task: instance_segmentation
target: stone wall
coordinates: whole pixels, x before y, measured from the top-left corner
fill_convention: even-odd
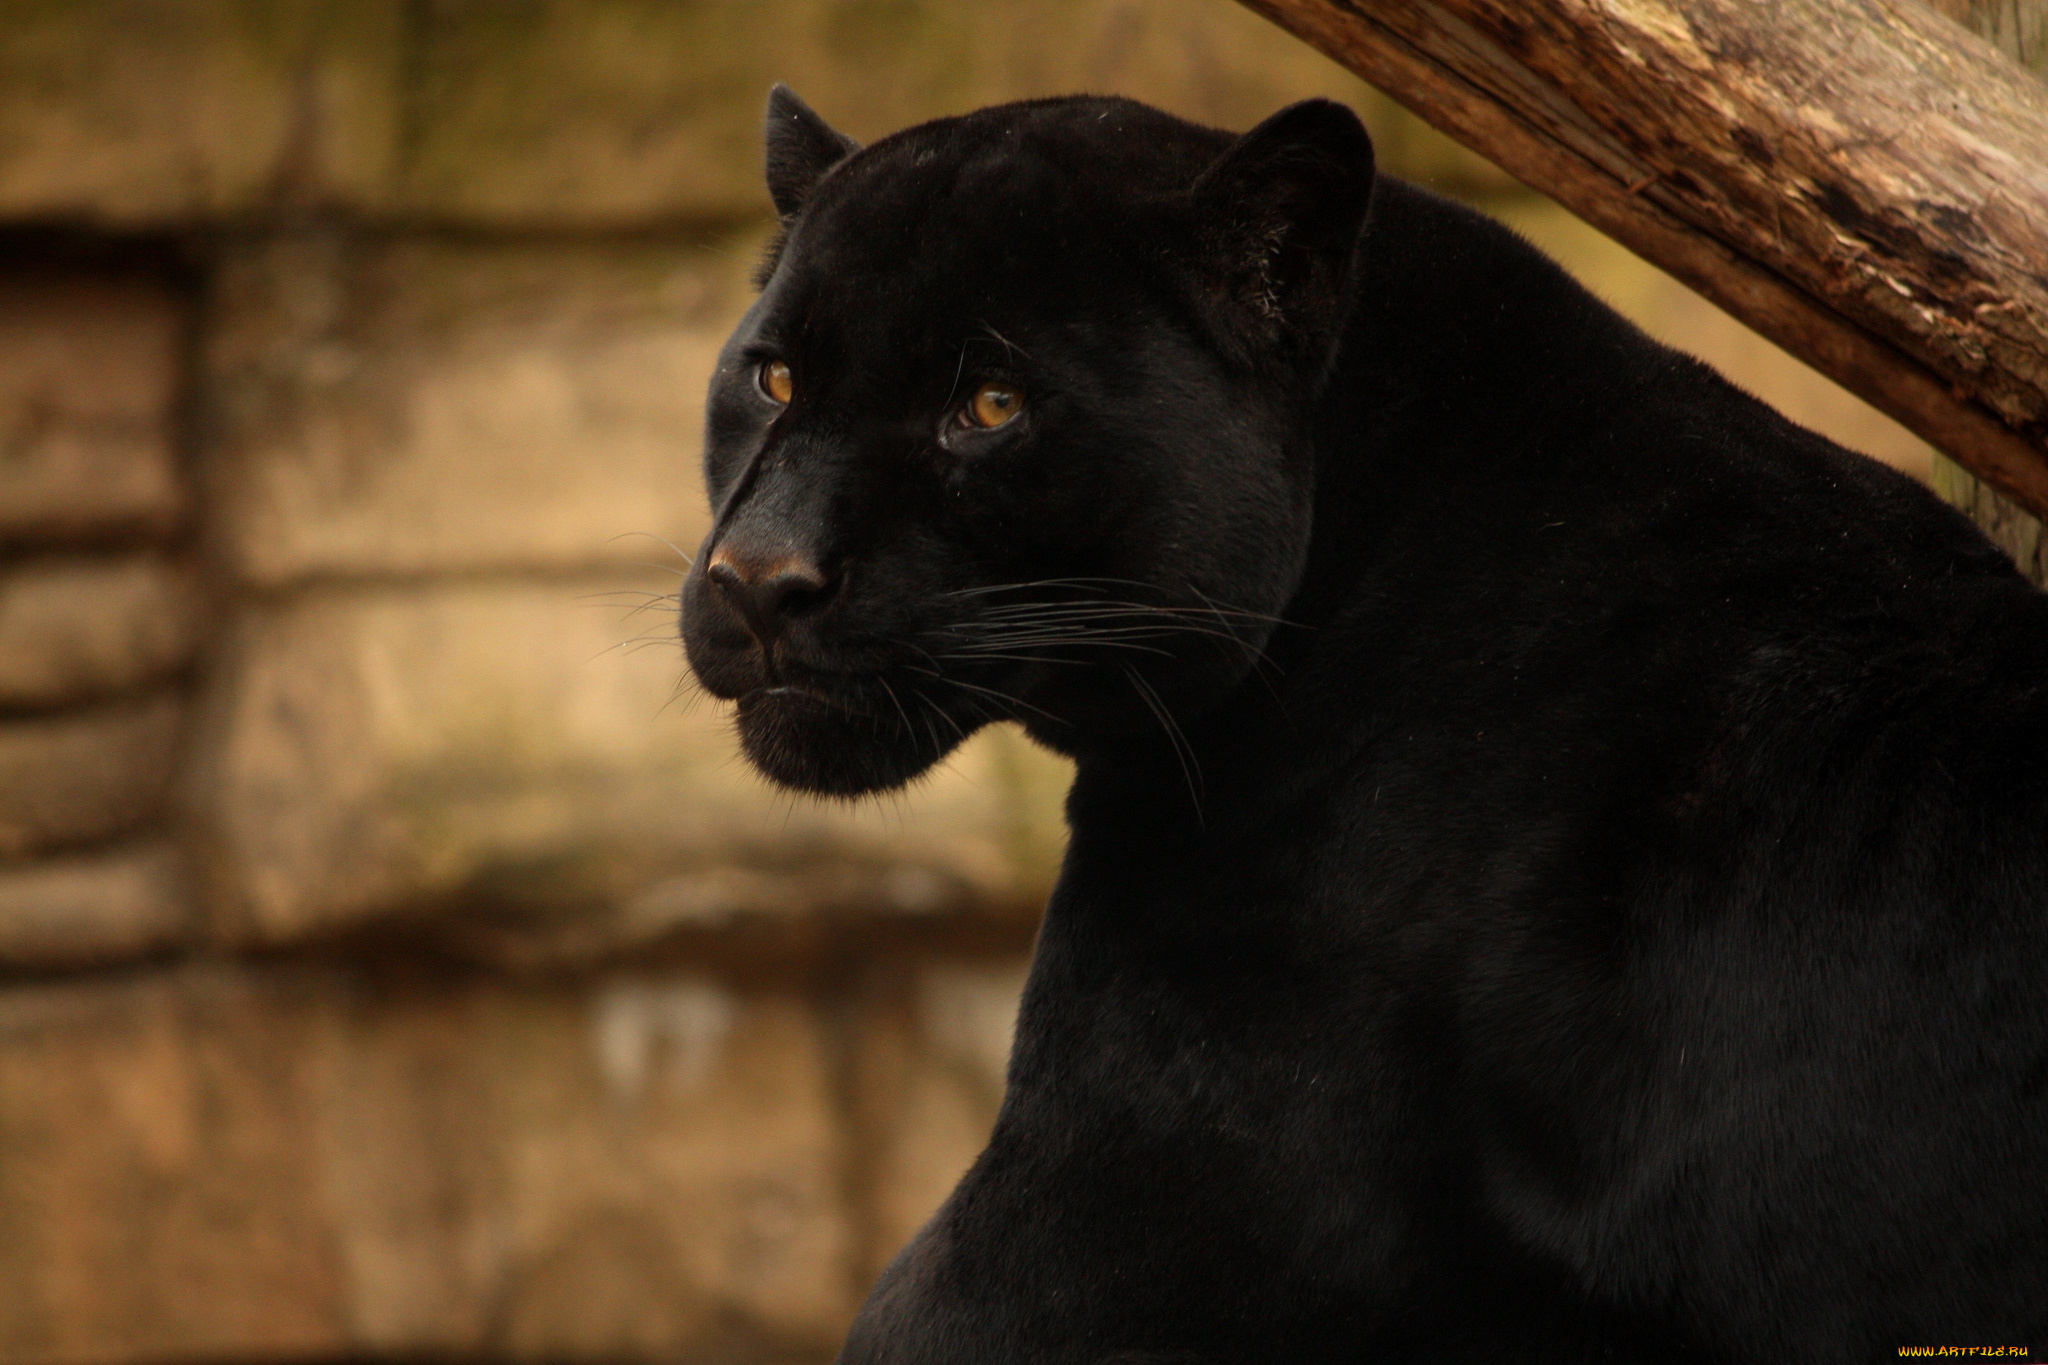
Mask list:
[[[1219,125],[1245,126],[1291,98],[1330,93],[1369,116],[1385,165],[1485,203],[1545,243],[1634,315],[1843,437],[1910,465],[1925,449],[1227,0],[798,0],[776,5],[654,0],[19,0],[0,9],[0,1363],[403,1357],[801,1362],[827,1359],[861,1290],[972,1160],[993,1117],[1028,937],[1060,852],[1063,766],[1007,731],[986,733],[913,793],[845,808],[770,792],[737,761],[721,717],[685,680],[667,598],[705,523],[696,462],[704,380],[767,230],[757,126],[767,85],[782,78],[857,137],[998,99],[1079,89],[1124,91]]]
[[[186,319],[176,291],[151,273],[57,263],[0,280],[0,963],[40,969],[147,953],[187,936],[193,906],[168,818],[180,739],[193,706],[189,670],[208,617],[188,533],[194,508],[179,451],[177,408]]]

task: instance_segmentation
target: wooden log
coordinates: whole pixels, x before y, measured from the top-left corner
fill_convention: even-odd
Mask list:
[[[1912,0],[1324,0],[1243,0],[1698,291],[1758,331],[1896,418],[2034,512],[2048,514],[2048,92],[1983,40]]]
[[[1937,493],[1972,517],[2034,583],[2048,588],[2048,537],[2041,520],[1937,450],[1931,458],[1931,482]],[[2038,78],[2048,82],[2048,4],[2040,0],[1933,0],[1935,7],[1983,37]]]

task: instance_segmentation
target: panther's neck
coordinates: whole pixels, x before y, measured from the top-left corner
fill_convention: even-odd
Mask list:
[[[1456,624],[1443,569],[1492,560],[1492,574],[1514,574],[1510,541],[1532,505],[1571,479],[1565,467],[1585,442],[1589,419],[1630,399],[1618,390],[1656,348],[1540,252],[1491,219],[1402,182],[1382,180],[1362,242],[1358,300],[1312,429],[1317,473],[1313,531],[1303,579],[1266,651],[1272,663],[1202,715],[1174,717],[1180,736],[1162,733],[1083,752],[1072,818],[1129,826],[1128,837],[1203,845],[1228,836],[1232,825],[1256,823],[1317,772],[1341,761],[1345,726],[1405,632]]]
[[[1442,535],[1472,534],[1527,495],[1527,484],[1552,476],[1547,466],[1582,440],[1590,416],[1626,399],[1614,387],[1646,345],[1643,335],[1529,243],[1490,217],[1401,181],[1381,178],[1361,245],[1357,302],[1319,412],[1314,440],[1318,474],[1310,558],[1289,616],[1318,624],[1349,601],[1361,574],[1401,520],[1428,516]]]

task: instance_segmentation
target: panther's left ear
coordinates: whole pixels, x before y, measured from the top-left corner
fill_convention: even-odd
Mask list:
[[[1375,172],[1371,140],[1353,111],[1330,100],[1314,99],[1286,107],[1246,133],[1203,172],[1191,189],[1207,272],[1226,296],[1226,308],[1273,345],[1325,355],[1348,304],[1347,284],[1354,250],[1367,212]]]
[[[833,129],[784,84],[776,83],[770,94],[764,128],[766,180],[777,214],[786,222],[799,211],[819,179],[838,161],[860,149],[858,143]]]

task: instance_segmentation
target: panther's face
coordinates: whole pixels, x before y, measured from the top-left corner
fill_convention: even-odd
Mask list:
[[[1370,147],[1350,113],[1328,103],[1294,107],[1239,141],[1123,100],[1076,99],[1007,106],[912,129],[858,151],[781,89],[769,106],[769,181],[786,230],[759,297],[722,352],[709,397],[705,469],[715,520],[683,589],[682,629],[690,663],[709,692],[734,701],[744,751],[767,777],[795,789],[844,796],[900,785],[924,771],[980,725],[1004,717],[1065,752],[1211,707],[1247,678],[1300,576],[1312,509],[1303,419],[1327,366],[1371,179]]]

